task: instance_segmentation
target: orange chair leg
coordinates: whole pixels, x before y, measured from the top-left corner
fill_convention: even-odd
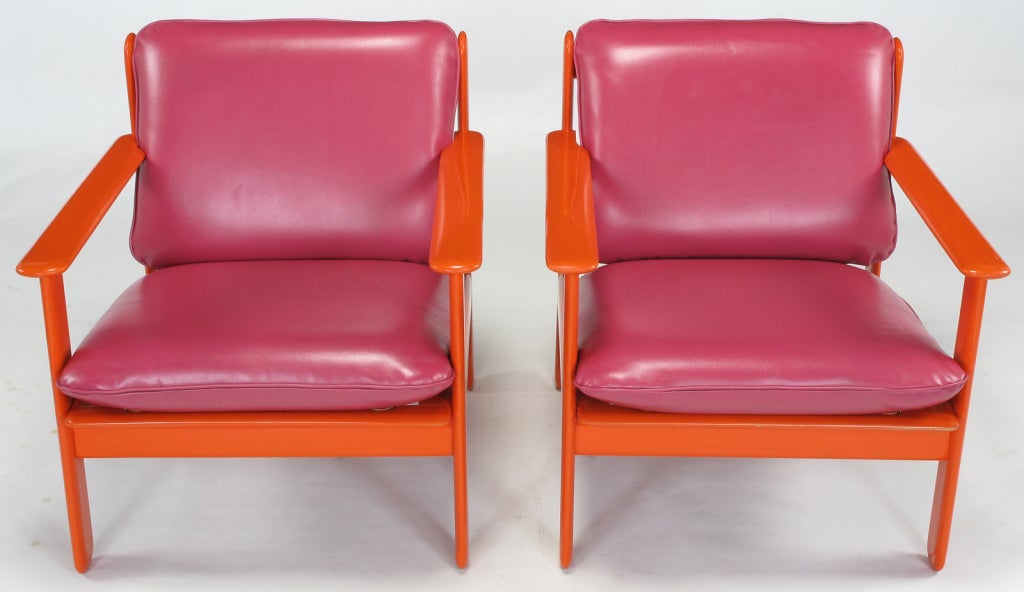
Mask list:
[[[967,277],[964,284],[954,357],[968,373],[970,377],[962,390],[951,402],[960,422],[960,427],[950,438],[949,451],[946,460],[939,461],[928,540],[928,554],[931,565],[937,572],[945,566],[957,486],[976,361],[987,283],[984,279]]]
[[[579,275],[563,275],[564,313],[562,322],[564,333],[561,340],[565,347],[562,359],[564,366],[561,371],[563,403],[560,524],[560,560],[563,568],[567,569],[571,565],[573,550],[574,486],[575,464],[576,393],[572,381],[576,364]]]
[[[461,429],[457,427],[455,437],[457,446],[453,458],[454,484],[455,521],[456,565],[463,570],[468,566],[468,512],[465,437],[464,423]]]
[[[948,460],[938,462],[938,466],[928,540],[928,554],[930,563],[934,570],[940,571],[945,565],[950,534],[963,445],[963,427],[952,436]]]
[[[563,420],[563,444],[561,470],[560,541],[560,561],[563,569],[567,569],[572,562],[573,548],[574,489],[575,459],[575,453],[572,446],[567,446],[566,429],[565,420]]]
[[[62,277],[58,275],[41,278],[40,282],[45,329],[58,436],[72,549],[76,569],[82,573],[88,570],[91,562],[93,547],[93,536],[85,473],[84,460],[76,456],[72,430],[63,423],[71,404],[70,399],[56,388],[56,380],[70,356],[70,343],[64,287]]]
[[[455,510],[455,548],[456,563],[459,568],[466,568],[468,564],[468,517],[466,461],[465,396],[466,376],[464,343],[465,331],[465,314],[451,314],[451,357],[455,372],[455,378],[452,388],[454,500]],[[450,311],[463,311],[465,299],[465,275],[452,273],[449,277]]]
[[[69,429],[63,429],[68,434],[58,436],[61,441],[61,458],[71,543],[75,567],[79,573],[85,573],[90,567],[93,550],[93,535],[85,472],[84,459],[75,458],[72,451],[65,451],[64,440],[72,437]]]
[[[466,387],[469,391],[473,390],[475,381],[474,360],[473,322],[470,318],[469,331],[467,364],[467,372]]]

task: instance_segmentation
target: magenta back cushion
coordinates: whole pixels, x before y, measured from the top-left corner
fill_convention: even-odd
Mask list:
[[[138,176],[135,220],[130,241],[138,261],[155,268],[193,262],[278,259],[380,259],[427,262],[432,224],[439,153],[452,141],[460,61],[455,36],[447,26],[434,22],[363,23],[313,20],[239,22],[167,21],[154,23],[138,32],[134,50],[139,144],[147,156]]]
[[[896,226],[890,181],[882,160],[889,147],[894,94],[893,41],[889,31],[873,23],[823,24],[786,21],[592,21],[579,29],[574,57],[579,84],[579,125],[581,141],[591,154],[599,253],[602,262],[634,259],[708,257],[817,259],[864,264],[885,259],[895,246]]]

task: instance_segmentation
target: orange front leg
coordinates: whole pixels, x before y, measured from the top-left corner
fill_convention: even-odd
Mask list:
[[[455,516],[455,551],[456,563],[459,568],[466,568],[468,564],[468,515],[466,461],[465,396],[466,377],[465,358],[465,329],[464,300],[465,274],[449,274],[449,281],[451,332],[451,359],[455,372],[455,378],[452,387],[454,494]]]
[[[93,549],[93,538],[84,463],[83,459],[76,457],[73,432],[64,422],[72,401],[57,388],[56,381],[71,354],[64,288],[62,276],[58,274],[40,278],[45,327],[58,436],[72,549],[76,569],[83,574],[90,567]]]
[[[564,308],[562,342],[565,348],[562,357],[564,365],[561,372],[563,400],[560,526],[560,560],[563,568],[567,569],[572,562],[573,544],[574,493],[576,427],[576,395],[573,383],[577,352],[577,339],[579,275],[567,274],[561,277]]]

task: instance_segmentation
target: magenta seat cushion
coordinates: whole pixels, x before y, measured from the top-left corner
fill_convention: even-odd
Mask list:
[[[860,414],[924,408],[952,398],[968,378],[962,368],[937,345],[908,304],[874,275],[855,267],[833,262],[786,260],[649,260],[608,264],[583,279],[581,289],[580,352],[575,384],[582,393],[616,405],[663,412],[739,414]]]
[[[131,248],[138,261],[155,268],[195,262],[284,259],[382,259],[427,262],[431,235],[440,151],[452,142],[459,68],[456,36],[448,26],[435,22],[353,22],[317,20],[282,20],[237,22],[161,21],[142,28],[133,46],[137,92],[137,139],[147,157],[139,172]]]
[[[454,379],[447,354],[448,332],[447,281],[424,265],[412,262],[358,261],[258,261],[192,264],[157,270],[128,287],[85,338],[59,378],[58,387],[72,397],[99,405],[142,411],[329,410],[381,408],[423,400],[447,389]]]
[[[590,152],[600,260],[604,262],[653,258],[778,258],[815,259],[866,264],[887,258],[896,244],[896,214],[883,158],[889,148],[893,101],[893,39],[887,30],[874,23],[827,24],[772,20],[762,21],[594,21],[580,27],[574,51],[578,81],[580,142]]]

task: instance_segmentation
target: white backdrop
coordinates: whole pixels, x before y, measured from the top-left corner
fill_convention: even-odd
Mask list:
[[[557,566],[558,397],[550,383],[554,277],[543,265],[544,134],[559,125],[561,36],[591,18],[789,18],[831,21],[874,20],[904,40],[906,55],[899,133],[913,142],[1011,265],[1022,261],[1019,139],[1024,136],[1024,38],[1020,3],[931,1],[814,2],[694,1],[342,2],[297,2],[8,2],[0,13],[0,264],[4,319],[0,326],[0,573],[6,589],[83,588],[94,579],[124,589],[167,587],[334,588],[338,586],[519,589],[578,588],[808,589],[918,586],[939,589],[1014,589],[1024,573],[1017,559],[1024,540],[1019,422],[1021,291],[1016,277],[992,284],[948,568],[935,577],[922,562],[933,471],[929,464],[645,459],[584,459],[579,466],[576,566],[565,574]],[[451,564],[450,485],[443,460],[90,461],[97,562],[86,577],[74,574],[68,545],[36,285],[12,272],[17,261],[112,140],[128,130],[121,49],[125,34],[165,18],[246,19],[312,17],[360,20],[437,19],[469,34],[471,127],[485,134],[485,262],[475,281],[478,389],[470,395],[471,568],[460,575]],[[952,349],[960,277],[900,197],[901,243],[882,275],[907,298],[944,345]],[[120,199],[67,278],[73,340],[78,340],[117,293],[142,273],[127,251],[131,199]]]

